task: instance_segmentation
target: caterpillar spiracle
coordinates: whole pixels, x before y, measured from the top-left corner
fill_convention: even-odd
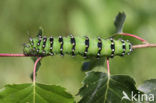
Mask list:
[[[80,55],[86,58],[87,57],[93,57],[93,56],[97,58],[104,57],[113,57],[118,55],[119,56],[129,55],[133,50],[132,49],[132,44],[127,40],[117,39],[119,40],[114,40],[113,38],[105,39],[99,37],[95,38],[90,38],[86,36],[84,37],[78,37],[71,35],[67,37],[61,37],[63,36],[55,37],[45,37],[47,36],[42,37],[42,35],[38,35],[38,36],[34,38],[30,38],[28,43],[25,44],[24,49],[23,51],[25,55],[38,56],[52,56],[55,54],[60,54],[63,56],[64,54],[68,54],[73,56],[78,55]]]

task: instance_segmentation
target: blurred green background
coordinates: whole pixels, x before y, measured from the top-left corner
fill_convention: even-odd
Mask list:
[[[44,30],[45,36],[54,35],[56,36],[61,35],[66,36],[70,34],[84,36],[84,35],[95,36],[109,37],[114,30],[115,29],[113,23],[115,17],[119,11],[124,11],[127,15],[124,30],[125,32],[132,33],[138,35],[152,43],[156,43],[156,0],[0,0],[0,53],[22,53],[23,43],[27,41],[29,37],[34,37],[38,31],[40,25]],[[81,71],[81,65],[83,61],[83,58],[78,56],[78,57],[73,58],[67,55],[63,57],[59,56],[47,57],[42,59],[42,65],[38,73],[37,81],[43,83],[60,85],[66,88],[71,93],[75,95],[78,91],[78,89],[82,86],[81,82],[83,78],[85,73]],[[156,78],[156,48],[147,48],[145,49],[140,49],[133,52],[131,56],[120,57],[116,57],[110,60],[111,74],[127,74],[133,77],[136,81],[138,85],[145,80],[152,78]],[[31,82],[30,77],[29,77],[33,69],[33,61],[28,57],[0,57],[0,87],[2,87],[6,84],[19,83],[24,83]],[[124,39],[129,39],[134,43],[141,43],[136,41],[136,39],[127,38]]]

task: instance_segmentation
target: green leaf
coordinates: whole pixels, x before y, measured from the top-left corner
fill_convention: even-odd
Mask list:
[[[135,82],[131,77],[124,75],[119,75],[109,76],[105,73],[101,72],[88,72],[86,77],[84,81],[84,85],[80,90],[78,94],[82,96],[82,97],[79,103],[129,103],[131,99],[131,96],[132,90],[134,94],[137,94],[139,92],[136,88],[135,86]],[[129,98],[125,99],[122,97],[126,95]]]
[[[156,103],[156,79],[153,79],[145,81],[142,85],[139,86],[139,90],[145,93],[146,94],[147,94],[148,99],[147,97],[148,101],[150,101],[150,103]],[[145,99],[145,98],[144,97],[144,99]],[[146,101],[147,101],[147,100],[146,99]],[[155,101],[154,102],[154,100],[155,100]]]
[[[0,89],[0,103],[74,103],[74,101],[73,97],[69,93],[65,92],[65,89],[59,86],[52,85],[48,85],[42,84],[37,83],[36,85],[30,84],[20,84],[6,85],[4,88]]]
[[[88,71],[94,69],[94,68],[99,66],[103,66],[105,61],[105,57],[101,58],[100,57],[98,61],[97,58],[89,58],[89,61],[83,63],[81,69],[83,71]]]
[[[120,13],[122,12],[119,12],[115,19],[114,24],[116,28],[116,33],[122,33],[123,29],[123,26],[126,18],[126,14],[124,12]]]

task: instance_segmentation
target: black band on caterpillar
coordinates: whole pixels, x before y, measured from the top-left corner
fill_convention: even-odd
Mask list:
[[[85,40],[85,47],[84,56],[86,59],[87,55],[89,46],[89,39],[86,35]]]
[[[50,44],[50,54],[49,52],[50,55],[54,55],[53,51],[51,50],[53,50],[53,46],[54,38],[52,36],[49,38]]]
[[[33,46],[33,52],[37,51],[36,50],[35,46],[34,48]]]
[[[111,52],[112,50],[111,55],[110,57],[113,58],[114,57],[115,49],[115,44],[113,38],[110,38],[111,44]]]
[[[61,45],[60,46],[60,52],[61,56],[65,55],[63,53],[63,37],[61,36],[59,36],[59,41]]]
[[[30,43],[33,47],[34,43],[34,42],[32,38],[29,38]]]
[[[31,45],[33,48],[32,50],[31,50],[34,55],[36,48],[34,46],[34,42],[32,38],[29,38],[29,41]]]
[[[71,35],[71,44],[73,45],[72,48],[72,56],[75,56],[75,52],[74,54],[76,43],[75,39],[73,35]]]
[[[102,41],[100,37],[98,37],[98,45],[97,43],[98,49],[97,58],[100,58],[100,56],[102,48]]]
[[[45,35],[43,38],[43,43],[42,47],[43,51],[42,50],[43,57],[46,53],[47,52],[43,49],[46,47],[47,37]]]
[[[40,45],[42,37],[39,33],[38,35],[38,39],[39,39],[37,44],[38,48]],[[39,48],[36,50],[37,53],[39,53]]]
[[[123,51],[121,55],[122,56],[124,56],[126,52],[126,45],[124,40],[121,40],[122,44],[122,47]]]
[[[133,51],[131,42],[129,45],[130,52],[132,52]]]
[[[44,49],[46,47],[47,37],[45,35],[43,38],[43,43],[42,48]]]
[[[37,44],[37,46],[40,46],[41,40],[42,38],[40,36]]]
[[[132,44],[128,41],[126,42],[129,42],[129,49],[130,53],[129,51],[128,55],[133,51],[132,46]]]

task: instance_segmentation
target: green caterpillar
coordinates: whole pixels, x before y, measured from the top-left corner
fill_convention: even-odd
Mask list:
[[[63,56],[64,54],[68,54],[73,56],[78,55],[80,55],[86,58],[88,57],[89,59],[82,64],[82,69],[83,71],[90,70],[97,66],[101,66],[104,65],[104,62],[107,57],[108,60],[108,58],[116,56],[121,56],[128,55],[133,51],[132,48],[132,44],[127,40],[118,39],[120,40],[114,40],[113,38],[105,39],[98,37],[97,38],[85,37],[70,36],[66,37],[58,36],[60,37],[52,37],[52,36],[47,38],[46,36],[42,37],[42,29],[40,29],[39,34],[34,38],[30,38],[28,43],[25,44],[24,49],[23,51],[25,55],[35,56],[40,57],[58,54],[60,54]],[[114,22],[116,29],[116,30],[115,34],[119,34],[123,32],[122,31],[123,26],[126,16],[124,12],[122,13],[118,13]],[[95,58],[99,58],[98,60]]]
[[[72,36],[64,37],[61,36],[57,37],[52,37],[52,36],[47,38],[45,35],[43,38],[41,34],[38,35],[38,36],[34,38],[30,38],[29,42],[24,46],[24,50],[23,50],[25,55],[40,56],[47,56],[56,54],[60,54],[63,56],[64,54],[68,54],[73,56],[77,55],[81,55],[85,57],[85,58],[89,57],[93,57],[93,56],[97,58],[104,57],[113,57],[117,55],[120,56],[129,55],[132,51],[132,45],[127,39],[126,41],[124,40],[118,39],[120,40],[114,40],[113,38],[107,39],[99,38],[101,37],[96,38],[82,37],[75,37],[71,35]]]

